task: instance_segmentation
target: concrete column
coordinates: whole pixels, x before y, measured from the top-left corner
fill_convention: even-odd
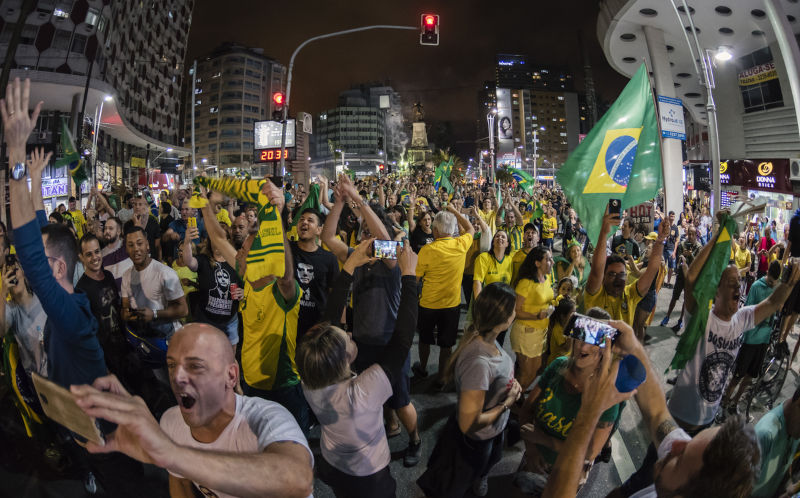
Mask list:
[[[683,208],[683,185],[681,140],[669,138],[662,138],[661,149],[665,199],[665,215],[670,211],[681,212]],[[644,33],[647,46],[656,94],[671,97],[675,97],[674,85],[667,56],[666,45],[663,31],[649,26],[643,26]]]
[[[777,42],[780,48],[781,57],[786,69],[786,74],[791,88],[792,100],[799,129],[800,129],[800,51],[794,37],[793,31],[782,7],[778,1],[774,0],[765,0],[764,4],[767,15],[776,37]]]

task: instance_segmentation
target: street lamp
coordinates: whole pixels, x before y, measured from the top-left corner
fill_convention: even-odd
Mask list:
[[[494,123],[497,112],[497,108],[492,108],[487,115],[487,121],[489,136],[490,162],[490,180],[493,184],[495,180],[495,159],[494,136]]]

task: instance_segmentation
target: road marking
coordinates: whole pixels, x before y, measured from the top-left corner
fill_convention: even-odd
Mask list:
[[[627,447],[624,441],[620,435],[620,431],[616,431],[612,437],[613,446],[612,451],[612,459],[618,474],[622,483],[626,482],[631,475],[637,470],[627,449]]]

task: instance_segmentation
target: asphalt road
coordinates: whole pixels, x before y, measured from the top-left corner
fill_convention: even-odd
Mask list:
[[[0,431],[0,444],[3,448],[3,456],[0,460],[0,496],[29,497],[77,497],[86,496],[79,473],[67,478],[52,471],[26,440],[8,436],[18,433],[19,427],[14,427],[8,406],[0,406]],[[422,440],[422,456],[420,465],[410,469],[403,467],[402,459],[407,437],[405,432],[389,441],[392,454],[391,471],[398,484],[397,497],[417,497],[424,496],[414,482],[422,473],[440,430],[455,408],[455,394],[451,392],[437,392],[429,379],[412,383],[412,399],[418,413]],[[617,486],[635,471],[646,451],[648,441],[639,411],[634,402],[629,402],[623,413],[620,426],[612,441],[612,461],[607,464],[600,463],[593,467],[589,480],[580,493],[581,497],[602,497]],[[500,497],[524,496],[512,485],[513,475],[520,462],[524,448],[521,442],[505,449],[502,461],[492,469],[489,481],[489,496]],[[668,328],[652,325],[647,332],[651,337],[646,347],[658,373],[663,372],[674,354],[678,337]],[[166,496],[166,474],[159,469],[148,467],[145,481],[151,489],[150,496]],[[654,324],[659,324],[666,311],[672,290],[665,289],[659,294]],[[791,395],[798,381],[797,373],[790,372],[784,385],[782,399]],[[317,478],[314,489],[314,496],[322,498],[333,497],[330,489]],[[319,459],[319,428],[312,430],[309,443]],[[431,356],[429,371],[437,371],[435,350]],[[412,352],[412,361],[418,358],[416,340]],[[676,310],[670,323],[674,324],[678,314]],[[506,339],[506,349],[511,354],[509,341]],[[790,346],[796,340],[790,336]],[[107,496],[101,491],[95,496]],[[662,385],[669,388],[662,377]],[[798,361],[792,366],[798,370]]]

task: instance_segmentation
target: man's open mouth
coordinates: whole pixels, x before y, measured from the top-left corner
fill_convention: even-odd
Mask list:
[[[193,397],[187,394],[183,393],[182,392],[179,396],[180,403],[183,408],[187,409],[191,409],[197,400]]]

